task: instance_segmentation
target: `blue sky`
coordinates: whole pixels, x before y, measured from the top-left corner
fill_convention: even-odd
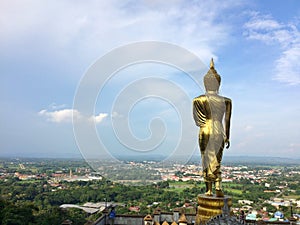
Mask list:
[[[83,116],[82,112],[73,109],[73,101],[81,81],[90,66],[102,56],[117,48],[134,42],[159,41],[177,45],[195,54],[208,68],[210,59],[214,58],[217,71],[222,77],[221,94],[230,97],[233,103],[231,138],[231,148],[224,153],[228,156],[233,155],[244,155],[300,157],[300,68],[299,64],[300,56],[300,4],[298,0],[276,1],[196,1],[46,1],[16,1],[0,1],[0,97],[1,101],[0,116],[0,156],[38,156],[67,157],[80,156],[83,150],[77,146],[72,123],[72,112],[75,119]],[[160,145],[147,153],[167,155],[172,154],[178,140],[188,131],[181,131],[180,118],[174,106],[180,105],[181,98],[191,100],[203,91],[185,73],[169,66],[157,63],[144,63],[120,69],[107,83],[98,97],[95,106],[95,114],[88,117],[94,122],[100,139],[113,155],[142,153],[137,149],[130,149],[137,140],[142,142],[150,138],[149,146]],[[129,136],[124,135],[127,128],[118,134],[111,124],[120,121],[116,118],[122,118],[130,124]],[[136,95],[143,96],[143,90],[145,98],[136,102],[135,107],[128,109],[126,102]],[[169,81],[177,85],[182,92],[178,94],[178,89],[170,90],[163,86],[165,81]],[[167,93],[176,97],[174,105],[161,97]],[[197,140],[197,127],[189,129],[191,140]],[[134,82],[148,77],[152,78],[136,86]],[[203,70],[199,75],[199,82],[202,82]],[[117,106],[119,96],[124,98]],[[189,154],[197,149],[185,150]],[[152,123],[152,118],[162,118]]]

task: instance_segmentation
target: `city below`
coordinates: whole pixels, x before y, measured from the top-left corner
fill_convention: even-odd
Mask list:
[[[17,215],[16,210],[21,215],[25,208],[30,208],[33,221],[42,224],[46,224],[47,219],[56,219],[60,225],[64,220],[70,220],[75,224],[83,224],[88,221],[96,221],[103,213],[107,207],[115,207],[117,214],[145,215],[158,209],[167,212],[178,210],[187,213],[196,213],[197,195],[205,192],[200,163],[196,160],[183,164],[176,162],[161,163],[154,161],[141,161],[125,160],[121,162],[103,161],[86,161],[79,159],[3,158],[0,161],[0,187],[1,193],[0,200],[6,207],[0,208],[2,220],[4,221],[10,209]],[[274,158],[269,159],[245,157],[237,157],[233,159],[225,159],[222,168],[223,190],[226,195],[232,196],[233,200],[232,213],[238,217],[244,212],[246,220],[285,221],[292,219],[299,220],[300,208],[300,164],[297,160]]]

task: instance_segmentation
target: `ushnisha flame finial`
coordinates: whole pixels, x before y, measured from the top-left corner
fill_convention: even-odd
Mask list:
[[[221,77],[217,72],[214,67],[214,62],[212,57],[210,64],[210,68],[208,72],[206,74],[203,79],[204,79],[204,84],[206,91],[218,91],[221,81]]]
[[[214,68],[214,63],[213,58],[211,58],[210,67],[210,68]]]

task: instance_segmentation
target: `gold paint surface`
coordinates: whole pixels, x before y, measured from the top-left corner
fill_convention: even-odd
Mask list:
[[[221,78],[214,68],[214,64],[212,59],[210,69],[204,77],[204,84],[206,89],[206,93],[193,99],[193,117],[196,125],[200,128],[198,141],[201,153],[204,182],[216,182],[222,180],[220,167],[223,153],[224,145],[228,148],[230,144],[229,140],[230,136],[230,125],[232,106],[232,100],[218,94],[221,81]]]
[[[226,197],[227,201],[227,202],[229,209],[232,205],[232,198],[228,196],[226,196],[223,198],[214,197],[210,197],[205,195],[198,195],[198,203],[196,219],[196,225],[200,225],[204,224],[211,218],[218,215],[222,214],[222,209],[224,206],[224,200]]]

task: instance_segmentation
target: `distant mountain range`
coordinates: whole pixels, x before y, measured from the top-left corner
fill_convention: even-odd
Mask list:
[[[242,165],[300,165],[300,158],[275,157],[265,156],[232,156],[224,155],[222,162],[223,165],[233,165],[231,164],[237,165],[241,164]],[[57,159],[80,160],[80,159],[84,160],[80,154],[76,154],[54,155],[56,156],[48,155],[31,154],[25,155],[19,155],[15,154],[7,155],[3,155],[2,156],[0,152],[0,158],[35,158],[52,159],[56,158]],[[123,161],[154,161],[158,162],[162,160],[167,160],[167,156],[159,155],[133,155],[129,156],[128,155],[124,156],[118,156],[117,159]],[[189,162],[197,164],[201,164],[201,160],[200,155],[194,155],[190,158]],[[180,163],[182,157],[178,156],[178,163]],[[98,159],[94,158],[93,161]],[[104,160],[106,159],[101,159]]]
[[[300,158],[290,158],[280,157],[260,156],[224,156],[223,163],[226,164],[235,163],[235,164],[239,163],[243,164],[247,164],[266,165],[264,164],[271,165],[285,165],[283,164],[290,165],[300,165]]]

